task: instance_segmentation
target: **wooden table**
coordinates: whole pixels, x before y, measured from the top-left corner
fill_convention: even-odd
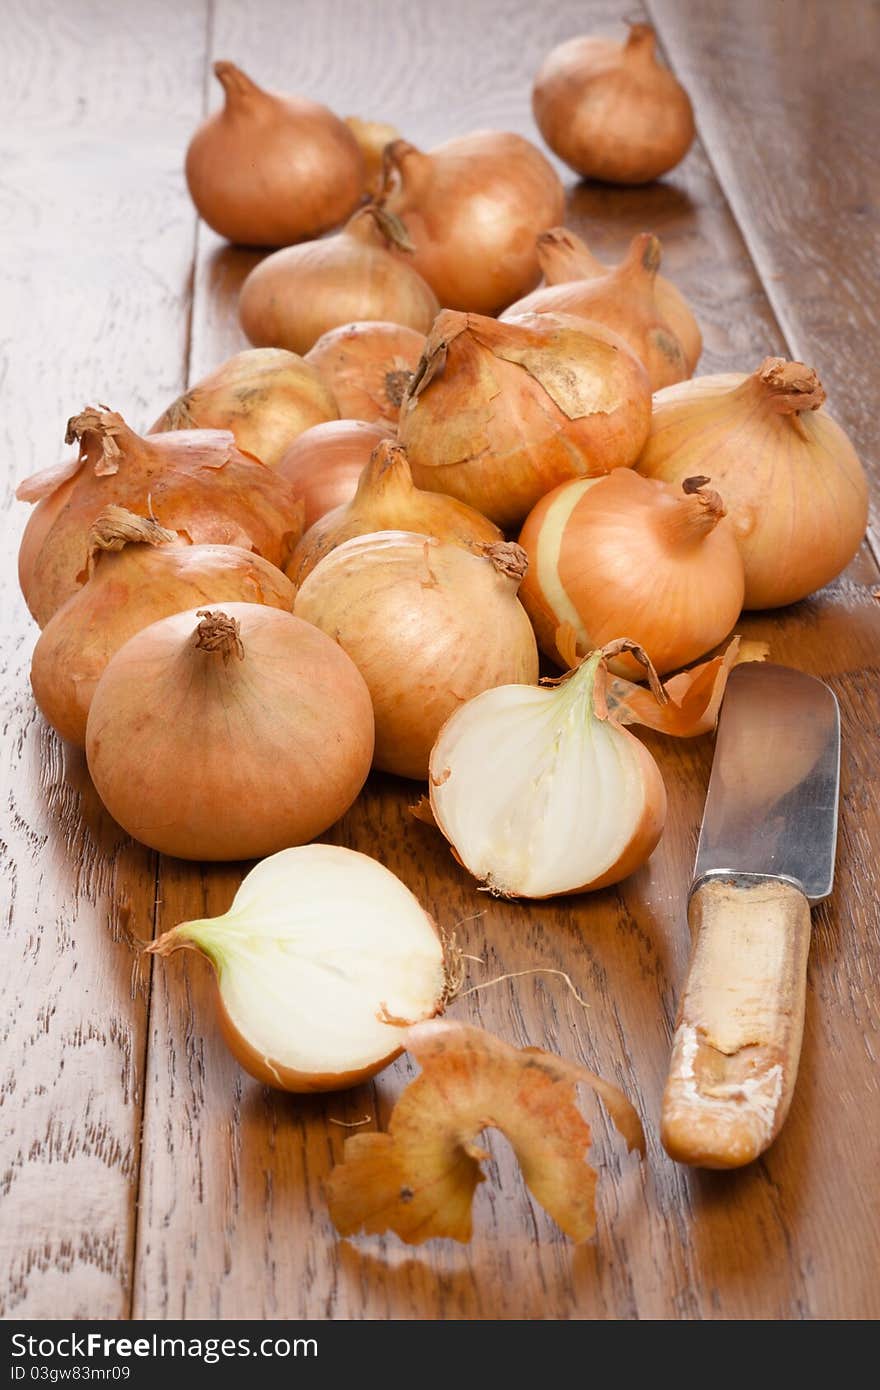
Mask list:
[[[183,388],[243,344],[235,313],[237,287],[256,256],[224,246],[196,222],[181,173],[184,147],[206,104],[218,102],[209,62],[232,57],[265,84],[318,97],[341,111],[389,119],[420,145],[486,125],[535,135],[529,111],[530,79],[548,48],[567,35],[615,26],[622,8],[608,0],[443,0],[264,0],[247,7],[230,0],[6,0],[0,172],[3,423],[2,1058],[0,1062],[0,1302],[6,1317],[856,1318],[880,1314],[877,966],[878,932],[878,569],[868,545],[837,584],[800,606],[743,620],[740,631],[769,641],[772,657],[827,678],[841,699],[844,733],[842,830],[834,897],[816,914],[800,1084],[783,1136],[762,1160],[733,1176],[684,1171],[664,1157],[656,1128],[674,1010],[689,956],[684,901],[712,751],[710,739],[655,747],[670,788],[670,825],[650,864],[617,889],[541,906],[489,902],[457,868],[439,837],[407,816],[412,786],[376,776],[334,838],[379,855],[485,966],[470,963],[470,982],[539,965],[566,970],[590,1002],[584,1011],[555,975],[531,975],[470,995],[451,1010],[519,1044],[545,1045],[613,1077],[638,1101],[649,1139],[646,1165],[626,1157],[588,1100],[602,1174],[597,1240],[574,1248],[530,1201],[506,1143],[493,1136],[490,1179],[477,1193],[473,1244],[405,1248],[394,1238],[338,1241],[321,1190],[347,1132],[329,1119],[383,1124],[411,1069],[405,1060],[359,1091],[309,1100],[268,1092],[241,1072],[224,1049],[213,1022],[209,973],[196,958],[151,965],[132,942],[228,905],[241,873],[160,859],[127,839],[100,808],[80,756],[63,746],[36,713],[26,677],[35,631],[18,593],[13,564],[26,509],[12,501],[15,482],[58,458],[65,419],[88,401],[106,401],[143,428]],[[701,141],[668,180],[638,191],[569,185],[569,221],[600,254],[618,255],[633,232],[651,227],[663,237],[667,269],[695,304],[707,340],[701,370],[751,369],[769,352],[815,364],[837,412],[876,475],[877,188],[871,59],[880,42],[880,11],[867,0],[768,5],[765,0],[648,0],[648,14],[694,99]]]

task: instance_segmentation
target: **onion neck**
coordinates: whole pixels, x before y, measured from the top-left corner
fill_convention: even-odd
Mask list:
[[[227,111],[232,111],[246,103],[254,104],[269,98],[269,94],[262,89],[236,65],[226,60],[221,60],[214,63],[213,70],[224,91]]]
[[[661,535],[671,548],[678,549],[699,544],[712,532],[726,512],[722,499],[717,492],[705,486],[710,480],[707,476],[686,478],[682,483],[682,495],[670,499],[662,498],[664,505],[658,509],[657,524]]]
[[[557,227],[539,234],[536,241],[537,256],[546,284],[550,286],[586,278],[591,278],[609,273],[607,267],[597,260],[583,241],[565,227]]]
[[[630,23],[630,28],[628,36],[623,47],[624,58],[627,63],[637,63],[647,66],[656,66],[656,38],[654,30],[650,25],[640,22]]]
[[[116,473],[124,457],[130,458],[148,452],[148,443],[130,429],[120,415],[103,407],[87,407],[82,413],[69,419],[64,437],[67,444],[80,443],[80,459],[89,463],[97,476]]]
[[[344,228],[342,234],[353,238],[365,244],[380,245],[387,249],[393,249],[408,253],[415,252],[415,247],[411,241],[404,223],[393,213],[379,203],[371,202],[356,211]]]
[[[611,274],[621,281],[625,281],[642,293],[650,295],[653,300],[655,278],[660,266],[662,257],[662,248],[658,237],[651,233],[641,233],[634,237],[625,258]]]
[[[197,615],[201,620],[197,626],[195,638],[195,649],[212,654],[219,654],[225,666],[234,657],[239,660],[244,660],[244,647],[241,639],[239,622],[218,610],[198,610]]]
[[[396,139],[387,144],[383,150],[382,161],[380,202],[392,197],[397,192],[418,197],[430,181],[432,162],[431,157],[404,139]]]
[[[826,394],[815,370],[802,363],[778,357],[767,357],[744,385],[757,390],[761,397],[776,414],[793,415],[819,409],[825,401]]]
[[[356,493],[349,510],[360,512],[369,511],[374,501],[385,503],[392,497],[402,502],[408,500],[415,490],[407,457],[403,448],[391,440],[383,440],[375,448],[359,479]]]
[[[528,569],[528,556],[524,548],[517,543],[509,542],[494,542],[483,546],[482,554],[491,561],[496,571],[505,578],[513,581],[514,591],[518,589]]]
[[[94,558],[102,552],[119,552],[128,544],[142,544],[158,546],[175,542],[178,538],[176,532],[163,527],[152,518],[141,517],[120,506],[114,504],[106,507],[90,528],[88,539],[89,558]]]

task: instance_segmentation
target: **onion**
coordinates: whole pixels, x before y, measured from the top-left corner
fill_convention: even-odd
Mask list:
[[[370,193],[377,194],[381,189],[383,178],[383,158],[385,147],[400,136],[396,127],[382,122],[364,120],[355,116],[345,117],[345,123],[349,128],[357,141],[365,164],[367,188]]]
[[[307,529],[328,512],[350,501],[355,495],[359,479],[374,449],[389,434],[386,426],[350,420],[341,420],[313,427],[298,437],[284,453],[276,470],[291,484],[294,494],[304,505],[304,524]]]
[[[457,707],[478,692],[504,682],[537,680],[538,662],[534,634],[516,595],[526,562],[520,547],[504,544],[488,547],[486,556],[477,556],[452,543],[401,532],[385,532],[348,540],[320,562],[297,593],[294,612],[334,637],[361,670],[371,694],[376,722],[375,767],[407,777],[425,778],[431,748],[443,722]]]
[[[661,774],[650,752],[607,712],[607,658],[635,645],[622,640],[594,653],[552,689],[514,684],[486,691],[457,710],[443,727],[430,757],[430,810],[462,865],[497,896],[541,898],[603,887],[620,881],[647,860],[661,836],[666,814],[666,794]]]
[[[207,118],[193,136],[186,154],[186,175],[190,193],[202,218],[217,232],[231,241],[254,246],[281,246],[315,236],[341,223],[355,208],[364,190],[366,173],[358,142],[348,127],[326,107],[307,99],[265,92],[231,62],[215,62],[213,70],[225,91],[225,107]]]
[[[529,315],[507,322],[447,311],[439,315],[428,339],[425,352],[401,410],[399,439],[406,448],[416,486],[453,495],[505,527],[518,523],[547,491],[571,477],[592,476],[634,463],[648,434],[651,407],[650,386],[645,369],[617,335],[604,327],[565,315]]]
[[[566,227],[558,227],[541,234],[537,241],[537,253],[546,286],[555,286],[574,281],[594,279],[607,276],[612,268],[605,265],[595,257],[584,242]],[[654,277],[654,295],[659,320],[666,324],[683,349],[688,364],[688,375],[694,371],[702,351],[702,334],[696,319],[686,299],[674,283],[657,272]]]
[[[43,631],[32,655],[31,680],[37,705],[52,726],[63,738],[84,747],[88,712],[97,682],[114,653],[133,635],[160,618],[208,603],[235,601],[260,603],[291,611],[295,590],[279,569],[258,556],[234,545],[182,545],[176,533],[112,505],[97,519],[88,537],[88,581],[58,609]]]
[[[651,433],[637,466],[640,473],[676,483],[693,474],[709,473],[722,495],[739,543],[745,570],[745,606],[751,610],[796,602],[835,577],[855,555],[867,526],[868,484],[857,455],[846,434],[821,407],[826,396],[814,370],[800,363],[768,357],[752,375],[730,374],[703,377],[659,392],[655,398]]]
[[[230,429],[239,448],[274,468],[288,444],[310,426],[338,418],[339,413],[333,394],[318,371],[295,354],[279,349],[266,348],[244,351],[231,358],[174,401],[152,427],[150,433],[189,429]]]
[[[249,273],[242,287],[239,308],[241,323],[249,339],[256,345],[281,347],[304,354],[330,329],[356,321],[371,320],[398,323],[426,334],[440,307],[433,292],[408,259],[395,256],[389,248],[396,246],[405,251],[410,247],[400,223],[374,205],[368,205],[356,212],[341,232],[329,238],[278,251],[261,262]]]
[[[574,629],[580,655],[612,640],[610,633],[627,632],[647,652],[655,668],[662,674],[691,662],[721,642],[733,628],[743,607],[743,569],[733,528],[724,518],[724,506],[717,492],[706,489],[707,477],[688,478],[683,489],[651,482],[628,470],[620,470],[606,477],[566,483],[543,498],[528,517],[519,540],[529,556],[529,568],[520,595],[533,624],[542,650],[561,665],[567,664],[557,648],[557,632],[566,624]],[[638,674],[635,658],[625,653],[611,669]]]
[[[187,611],[162,619],[137,633],[111,658],[94,692],[87,723],[86,750],[92,780],[107,809],[130,835],[158,851],[183,858],[215,861],[256,857],[310,840],[333,824],[350,807],[367,777],[373,750],[373,722],[367,686],[344,651],[317,629],[280,610],[251,603],[227,603],[222,611]]]
[[[365,322],[347,324],[323,334],[307,354],[306,361],[316,368],[332,392],[342,417],[396,426],[404,394],[424,349],[425,335],[411,328],[391,323]]]
[[[537,234],[562,220],[565,194],[558,175],[543,154],[521,135],[491,131],[479,131],[449,141],[426,153],[399,139],[385,150],[386,180],[381,203],[404,222],[415,248],[412,263],[446,307],[492,315],[535,286],[541,276],[534,244]]]
[[[632,23],[625,44],[598,37],[577,37],[561,44],[550,53],[537,74],[533,91],[533,112],[543,137],[558,156],[580,175],[621,184],[640,184],[656,179],[679,163],[692,144],[695,132],[692,107],[687,93],[670,71],[656,61],[654,31],[648,24]]]
[[[389,439],[377,445],[359,481],[355,497],[349,502],[329,512],[307,531],[294,552],[285,572],[298,588],[323,557],[349,539],[378,531],[395,530],[431,536],[460,545],[482,555],[485,545],[503,541],[503,534],[495,525],[470,507],[446,495],[420,491],[414,486],[405,451]]]
[[[145,437],[137,436],[116,412],[92,407],[68,421],[67,442],[80,441],[80,456],[35,475],[16,489],[19,500],[39,503],[27,526],[19,555],[19,579],[30,611],[41,626],[87,579],[89,529],[107,505],[116,504],[151,518],[194,543],[235,544],[254,551],[282,569],[302,532],[302,508],[288,482],[253,457],[240,451],[227,431],[187,430]]]
[[[243,1068],[265,1085],[296,1092],[328,1091],[354,1086],[376,1074],[401,1052],[404,1027],[442,1012],[449,994],[443,949],[433,923],[412,894],[387,868],[365,855],[335,845],[318,844],[284,850],[262,861],[244,878],[228,912],[220,917],[181,923],[146,949],[164,957],[184,948],[198,950],[211,961],[216,974],[218,1015],[225,1041]]]
[[[542,287],[512,306],[502,317],[507,320],[529,313],[561,313],[575,315],[603,325],[617,334],[645,365],[653,391],[685,379],[691,374],[685,351],[669,324],[662,319],[655,294],[654,284],[661,253],[659,239],[645,232],[634,238],[627,256],[619,266],[601,277]]]

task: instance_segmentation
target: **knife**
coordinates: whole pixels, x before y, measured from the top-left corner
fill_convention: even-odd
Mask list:
[[[822,681],[778,664],[746,663],[733,669],[724,697],[688,907],[688,919],[694,941],[687,982],[678,1015],[662,1109],[661,1137],[668,1154],[679,1162],[711,1168],[734,1168],[752,1161],[772,1143],[786,1118],[794,1087],[802,1039],[811,907],[828,896],[833,884],[839,797],[840,725],[837,699]]]

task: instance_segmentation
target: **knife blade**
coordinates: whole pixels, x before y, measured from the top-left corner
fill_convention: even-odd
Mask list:
[[[688,909],[694,943],[688,978],[679,1010],[662,1110],[661,1136],[668,1153],[679,1162],[714,1168],[733,1168],[752,1161],[774,1141],[786,1117],[794,1088],[802,1039],[811,906],[827,897],[833,886],[839,799],[840,721],[836,697],[822,681],[787,667],[747,662],[732,671],[722,706]]]

